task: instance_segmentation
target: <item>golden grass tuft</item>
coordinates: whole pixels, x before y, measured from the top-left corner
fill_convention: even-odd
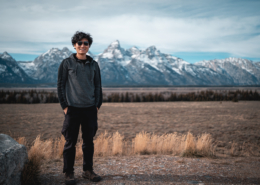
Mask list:
[[[63,149],[66,141],[65,140],[64,136],[61,135],[60,137],[54,140],[53,147],[54,150],[53,153],[54,158],[61,158],[63,155]]]
[[[206,133],[202,134],[202,135],[198,137],[196,145],[197,151],[198,154],[202,156],[211,157],[215,156],[216,145],[213,144],[213,139],[211,135]]]
[[[210,134],[206,134],[206,133],[199,136],[197,137],[199,138],[194,137],[192,133],[188,132],[185,142],[185,147],[182,153],[182,156],[187,157],[194,157],[192,156],[199,157],[213,157],[215,154],[215,145],[213,145],[212,138]]]
[[[39,134],[33,142],[30,148],[29,147],[25,137],[20,137],[16,139],[17,142],[26,146],[28,151],[28,162],[26,163],[22,173],[21,182],[25,185],[34,185],[39,184],[39,180],[38,179],[40,171],[40,167],[44,161],[44,160],[48,160],[62,157],[63,149],[65,142],[65,140],[63,136],[54,140],[52,139],[45,140],[45,141],[41,140],[41,136]]]
[[[50,140],[42,141],[40,138],[40,136],[37,136],[28,152],[28,162],[26,163],[24,168],[22,174],[21,180],[22,184],[30,185],[34,185],[39,184],[39,180],[38,179],[40,171],[40,167],[43,162],[44,159],[50,159],[53,155],[53,142],[50,138]],[[25,143],[26,140],[22,138],[19,138],[18,141],[20,143]]]
[[[142,133],[137,134],[133,141],[133,148],[134,154],[166,154],[179,155],[187,157],[203,156],[208,157],[214,157],[215,146],[213,145],[212,138],[210,134],[203,134],[197,138],[195,137],[189,132],[185,135],[179,135],[176,133],[169,134],[165,134],[160,136],[154,134],[150,134],[145,132],[140,132]]]
[[[145,132],[141,132],[141,133],[136,134],[136,136],[133,140],[134,154],[149,154],[148,147],[149,141],[150,143],[151,136],[150,134]]]
[[[112,139],[113,144],[112,147],[112,155],[122,155],[123,153],[123,138],[124,138],[117,130],[117,132],[113,134]]]
[[[97,156],[106,156],[110,154],[109,149],[110,149],[109,144],[110,144],[112,140],[111,136],[108,135],[107,131],[104,132],[106,133],[101,133],[94,141],[94,149],[95,147],[94,155]]]
[[[196,150],[196,141],[194,136],[189,131],[188,133],[185,140],[185,145],[184,150],[183,150],[181,155],[185,157],[191,157],[195,155],[195,156],[197,155]]]

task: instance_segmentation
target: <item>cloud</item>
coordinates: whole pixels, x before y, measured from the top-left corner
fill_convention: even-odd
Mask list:
[[[65,46],[73,49],[71,45],[70,39],[77,29],[93,34],[94,42],[91,49],[93,53],[102,52],[113,40],[119,40],[123,47],[130,47],[134,45],[142,49],[154,45],[163,52],[167,53],[180,52],[222,52],[231,53],[237,56],[241,56],[260,57],[260,40],[259,36],[260,32],[260,14],[256,8],[260,1],[206,1],[202,0],[198,1],[134,1],[124,1],[120,0],[108,1],[83,1],[79,0],[76,5],[70,1],[45,1],[39,5],[36,1],[11,1],[3,4],[0,15],[1,27],[0,38],[0,51],[27,53],[37,54],[45,51],[53,47],[57,47],[61,48]]]

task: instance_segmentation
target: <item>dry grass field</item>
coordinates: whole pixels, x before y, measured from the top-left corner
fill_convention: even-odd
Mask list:
[[[117,131],[123,136],[126,141],[132,140],[136,135],[142,131],[159,135],[176,132],[180,134],[185,134],[189,131],[196,136],[206,133],[211,134],[217,146],[217,150],[218,154],[227,153],[233,148],[234,152],[238,152],[246,147],[248,152],[254,155],[259,155],[260,139],[260,123],[259,119],[260,111],[260,102],[241,101],[236,103],[234,102],[173,102],[121,103],[104,103],[101,108],[98,114],[98,123],[99,127],[97,136],[106,131],[111,135]],[[59,104],[1,104],[0,133],[6,133],[15,137],[25,137],[30,144],[40,133],[43,140],[60,137],[60,132],[63,124],[64,116]]]
[[[204,184],[259,184],[260,162],[260,123],[259,119],[260,111],[260,102],[240,101],[238,102],[168,102],[134,103],[104,103],[98,114],[98,121],[99,127],[95,142],[94,170],[104,178],[99,184]],[[42,167],[39,176],[41,184],[64,184],[64,177],[62,173],[62,146],[65,140],[52,140],[61,136],[60,132],[63,124],[64,116],[59,104],[1,104],[0,133],[6,133],[16,138],[20,137],[19,142],[24,143],[23,136],[31,147],[29,151],[29,157]],[[216,146],[214,158],[199,158],[195,155],[189,155],[188,150],[194,148],[198,149],[203,147],[210,148],[209,144]],[[82,155],[79,144],[77,150],[77,158],[75,166],[75,172],[78,184],[92,184],[80,176],[82,169]],[[110,155],[97,155],[102,153],[100,149],[104,148],[106,141],[112,141]],[[132,142],[132,148],[128,153],[123,151],[126,142]],[[213,142],[202,142],[211,138],[207,137],[212,135]],[[168,152],[170,146],[175,146],[173,152]],[[106,131],[110,139],[102,137]],[[52,146],[57,146],[55,150],[49,150]],[[158,151],[158,148],[165,146],[164,150]],[[41,135],[41,141],[39,137],[35,140],[38,135]],[[194,137],[199,139],[193,142]],[[137,154],[150,154],[145,156]]]

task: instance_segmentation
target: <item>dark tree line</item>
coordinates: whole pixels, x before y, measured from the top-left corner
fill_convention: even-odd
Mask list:
[[[209,90],[208,91],[204,91],[185,93],[179,94],[170,92],[152,93],[127,93],[129,92],[123,93],[113,93],[104,97],[103,101],[106,102],[150,102],[171,101],[232,101],[236,102],[240,100],[250,100],[259,101],[260,99],[260,94],[256,91],[253,92],[252,90],[248,91],[249,90],[243,91],[245,90],[229,91],[219,91],[221,92]]]
[[[59,102],[58,97],[56,92],[38,91],[34,90],[24,91],[6,91],[2,90],[1,92],[0,90],[0,103],[21,103],[25,104],[40,103],[57,103]]]
[[[232,101],[236,102],[241,100],[260,101],[260,94],[256,91],[249,90],[243,91],[245,90],[229,91],[215,91],[209,90],[207,91],[202,91],[186,93],[179,94],[170,92],[152,93],[131,93],[127,92],[123,93],[115,93],[109,94],[103,93],[103,102],[151,102],[172,101]],[[57,92],[39,91],[34,90],[24,91],[6,91],[2,90],[0,93],[0,103],[22,103],[26,104],[39,103],[59,103]]]

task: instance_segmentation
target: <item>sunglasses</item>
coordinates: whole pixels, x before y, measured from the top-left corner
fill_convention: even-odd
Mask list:
[[[80,47],[83,43],[86,47],[87,46],[90,44],[86,41],[82,42],[83,41],[78,41],[77,43]]]

